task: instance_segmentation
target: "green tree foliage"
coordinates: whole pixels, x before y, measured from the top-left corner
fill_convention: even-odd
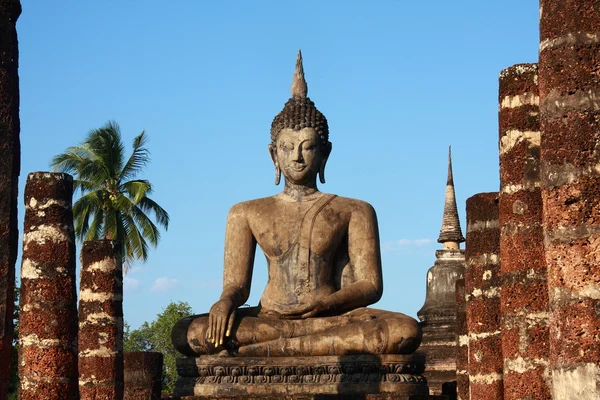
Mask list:
[[[145,322],[137,329],[131,330],[128,324],[125,324],[124,335],[124,351],[152,351],[161,352],[164,357],[162,393],[168,394],[172,393],[174,388],[177,377],[176,366],[176,359],[184,357],[174,349],[171,340],[171,330],[177,321],[192,314],[192,310],[190,306],[187,302],[171,302],[161,313],[157,314],[157,318],[151,322]]]
[[[147,261],[149,245],[156,246],[160,238],[160,232],[148,215],[153,214],[158,225],[168,229],[169,217],[167,212],[149,197],[153,190],[151,183],[146,180],[134,179],[150,161],[150,152],[145,146],[148,139],[144,131],[133,139],[133,151],[127,159],[118,124],[112,121],[98,129],[92,130],[80,145],[67,148],[65,152],[54,157],[51,162],[51,169],[74,175],[74,190],[81,190],[81,196],[73,205],[75,231],[77,238],[81,241],[101,239],[120,240],[124,247],[124,259],[126,266],[136,259]]]

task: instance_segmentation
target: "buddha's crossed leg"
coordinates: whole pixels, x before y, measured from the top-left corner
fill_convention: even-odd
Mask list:
[[[239,356],[316,356],[358,354],[408,354],[416,350],[421,340],[421,329],[415,320],[403,314],[368,308],[360,308],[338,316],[321,317],[290,320],[260,315],[258,308],[238,309],[231,336],[223,346],[216,347],[206,339],[206,331],[208,320],[208,314],[190,317],[179,322],[173,333],[173,342],[178,351],[190,356],[219,353],[224,350]]]

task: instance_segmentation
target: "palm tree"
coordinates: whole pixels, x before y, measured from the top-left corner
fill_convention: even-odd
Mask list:
[[[155,248],[160,239],[160,231],[148,216],[152,212],[158,225],[168,229],[169,217],[168,213],[154,201],[148,197],[153,191],[151,183],[146,180],[134,179],[150,160],[150,153],[146,147],[147,137],[144,131],[133,140],[133,153],[125,160],[125,149],[121,139],[120,128],[116,122],[110,121],[106,125],[90,132],[84,142],[77,146],[69,147],[65,152],[54,157],[51,162],[52,170],[74,174],[74,191],[81,190],[81,197],[73,204],[74,223],[76,237],[81,241],[101,239],[119,240],[123,245],[123,259],[127,268],[135,259],[146,261],[148,256],[149,243]]]

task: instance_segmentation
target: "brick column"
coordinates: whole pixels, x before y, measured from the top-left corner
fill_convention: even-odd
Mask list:
[[[123,314],[122,303],[123,299],[121,247],[119,242],[106,240],[84,242],[81,253],[82,267],[80,289],[79,326],[79,376],[80,398],[91,400],[101,398],[105,400],[123,399]]]
[[[540,0],[540,38],[539,71],[541,134],[541,176],[543,207],[543,216],[550,310],[550,365],[552,373],[554,399],[600,399],[600,288],[600,13],[600,0]]]
[[[125,368],[124,373],[125,391],[124,400],[161,400],[163,359],[163,354],[158,352],[126,352],[124,355],[124,364]]]
[[[503,361],[501,351],[500,318],[500,277],[499,249],[498,192],[477,194],[467,199],[467,225],[465,282],[467,321],[467,327],[469,334],[469,355],[468,366],[470,398],[474,400],[493,400],[503,399]]]
[[[456,332],[457,344],[456,367],[457,389],[457,400],[469,400],[469,394],[468,358],[469,357],[467,324],[465,290],[465,279],[460,279],[455,282],[456,304]]]
[[[71,205],[73,186],[72,176],[66,174],[37,172],[29,174],[25,190],[25,213],[22,262],[21,271],[19,352],[20,400],[61,400],[78,399],[77,370],[77,322],[75,270],[76,266],[75,245]]]
[[[501,71],[499,81],[500,191],[499,198],[500,248],[502,289],[501,294],[502,334],[502,346],[504,361],[504,395],[506,400],[521,399],[531,396],[538,399],[548,399],[551,395],[551,378],[548,368],[549,344],[547,279],[542,226],[542,202],[539,176],[540,150],[538,72],[538,64],[518,64]]]
[[[18,45],[17,41],[16,22],[21,12],[21,6],[19,0],[0,0],[0,194],[0,262],[0,400],[6,399],[7,393],[7,385],[11,374],[13,329],[15,265],[17,256],[18,242],[17,202],[18,178],[20,171],[20,148],[19,135],[20,131],[19,112]]]

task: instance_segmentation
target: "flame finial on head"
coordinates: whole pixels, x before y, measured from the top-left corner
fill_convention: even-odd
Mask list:
[[[329,142],[329,130],[326,117],[317,109],[314,103],[307,95],[308,90],[304,75],[302,54],[299,50],[291,89],[292,97],[288,99],[280,113],[275,116],[271,125],[271,139],[272,145],[275,145],[280,131],[283,129],[290,129],[298,131],[304,128],[314,128],[319,137],[320,142],[324,149],[328,149],[327,154],[330,150],[331,145]]]
[[[306,98],[308,93],[307,84],[304,75],[302,54],[300,49],[298,52],[296,63],[296,66],[291,87],[291,91],[292,97],[302,98]]]

